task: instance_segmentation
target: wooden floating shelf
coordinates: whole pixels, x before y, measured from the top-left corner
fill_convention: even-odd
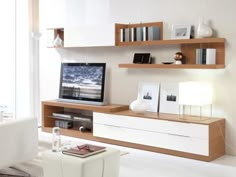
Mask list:
[[[171,69],[221,69],[225,68],[225,65],[221,64],[202,65],[200,64],[184,64],[180,65],[172,64],[119,64],[119,67],[122,68],[144,68],[151,69],[149,68]]]
[[[179,39],[161,40],[146,41],[124,42],[120,42],[118,46],[143,46],[160,45],[173,45],[190,44],[199,44],[216,43],[224,43],[225,41],[225,39],[223,38],[197,38],[195,39]]]

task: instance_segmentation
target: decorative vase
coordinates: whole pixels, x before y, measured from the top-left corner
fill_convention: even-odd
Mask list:
[[[134,112],[139,113],[143,113],[148,110],[149,106],[147,102],[143,100],[142,99],[140,94],[138,94],[138,98],[131,103],[130,105],[130,109]]]
[[[60,132],[60,128],[58,127],[54,127],[52,130],[52,137],[53,135],[52,139],[53,137],[52,142],[52,151],[55,152],[59,152],[60,150],[61,143]]]
[[[204,24],[204,20],[201,18],[199,21],[198,27],[197,30],[197,34],[198,38],[203,38],[212,37],[213,31],[211,27],[205,23]]]
[[[61,43],[63,42],[58,33],[57,36],[53,42],[53,46],[56,47],[62,47],[63,44]]]

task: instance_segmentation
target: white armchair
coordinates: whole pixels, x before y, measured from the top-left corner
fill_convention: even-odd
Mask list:
[[[23,119],[15,120],[7,122],[0,122],[0,142],[1,140],[0,149],[0,169],[15,165],[19,163],[25,162],[32,159],[37,156],[38,148],[38,138],[37,119],[35,118],[26,118],[28,119]]]

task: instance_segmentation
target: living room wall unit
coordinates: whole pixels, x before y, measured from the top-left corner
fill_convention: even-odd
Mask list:
[[[41,100],[48,100],[58,98],[60,61],[81,62],[106,62],[109,73],[109,85],[108,89],[110,102],[129,105],[137,96],[137,86],[139,81],[164,82],[176,82],[193,80],[202,81],[208,81],[214,84],[214,90],[213,117],[226,117],[226,153],[236,155],[236,128],[232,125],[236,124],[234,103],[236,99],[235,90],[236,60],[233,60],[236,56],[234,49],[236,45],[236,38],[233,31],[236,31],[236,26],[231,22],[236,13],[234,9],[236,2],[229,0],[216,3],[212,0],[206,1],[202,0],[193,2],[182,0],[178,1],[165,0],[167,1],[158,0],[136,1],[116,0],[102,1],[98,8],[91,6],[89,10],[90,14],[82,13],[88,8],[84,8],[84,11],[79,11],[78,9],[86,6],[85,1],[65,1],[65,9],[57,11],[55,4],[61,5],[60,2],[49,3],[48,0],[42,0],[40,10],[40,30],[46,33],[45,29],[51,26],[57,27],[73,25],[77,25],[115,23],[123,23],[127,24],[144,22],[163,21],[164,23],[163,39],[168,40],[170,37],[172,24],[191,24],[196,27],[198,23],[199,14],[209,21],[211,21],[211,25],[214,30],[214,36],[219,37],[223,36],[227,41],[225,45],[225,68],[210,70],[206,69],[194,70],[190,69],[186,70],[180,69],[147,69],[143,68],[125,69],[118,68],[118,64],[123,64],[132,63],[133,53],[150,53],[156,57],[156,62],[160,63],[163,61],[174,61],[173,58],[174,53],[181,50],[179,45],[147,46],[104,47],[56,49],[46,48],[46,36],[43,34],[40,44],[40,60]],[[59,14],[54,16],[49,18],[50,14]],[[227,8],[227,13],[221,10]]]

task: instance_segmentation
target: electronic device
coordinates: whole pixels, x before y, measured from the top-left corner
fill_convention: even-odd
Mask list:
[[[151,64],[152,62],[151,54],[149,53],[135,53],[134,56],[133,63],[140,64]]]
[[[80,132],[91,132],[91,129],[89,129],[83,126],[80,126],[79,129]]]
[[[62,128],[69,129],[73,127],[73,122],[72,121],[60,120],[56,120],[55,122],[55,126],[58,127]]]
[[[104,63],[62,63],[61,66],[60,84],[59,97],[58,101],[72,102],[77,103],[87,104],[104,105],[105,103],[104,93],[105,87],[105,80],[106,64]]]

